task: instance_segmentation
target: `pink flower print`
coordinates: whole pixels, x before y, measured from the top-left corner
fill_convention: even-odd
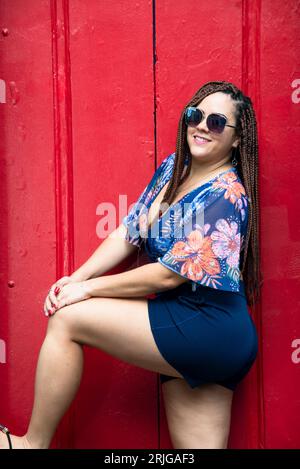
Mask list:
[[[237,223],[233,221],[229,222],[225,219],[220,219],[216,222],[215,226],[217,230],[212,232],[210,236],[212,241],[212,249],[214,253],[218,258],[222,259],[226,258],[227,264],[232,268],[238,268],[239,257],[240,249],[240,233],[237,233],[238,229]]]

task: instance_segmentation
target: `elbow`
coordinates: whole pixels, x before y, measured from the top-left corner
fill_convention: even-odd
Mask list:
[[[159,274],[158,276],[163,284],[166,290],[175,288],[181,284],[187,281],[187,279],[179,274],[166,267],[160,263],[158,261],[157,266],[158,270],[159,268]]]
[[[174,274],[177,276],[173,278],[173,282],[174,286],[173,288],[175,288],[182,284],[187,282],[187,279],[179,275]]]
[[[186,278],[172,271],[169,272],[171,273],[169,273],[166,281],[168,285],[168,288],[175,288],[182,284],[186,282],[187,280]]]

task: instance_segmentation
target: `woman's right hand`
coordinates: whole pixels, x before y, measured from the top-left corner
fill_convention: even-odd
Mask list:
[[[53,308],[57,308],[57,303],[56,296],[59,292],[61,287],[69,283],[77,281],[79,280],[76,280],[71,276],[63,276],[52,285],[48,293],[48,294],[44,303],[44,314],[47,316],[51,315],[52,312],[53,314]]]

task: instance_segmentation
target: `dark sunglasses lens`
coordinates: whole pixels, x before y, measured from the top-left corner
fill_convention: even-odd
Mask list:
[[[194,127],[198,125],[201,122],[202,118],[202,114],[200,110],[196,108],[195,108],[190,107],[186,109],[185,114],[185,120],[186,124],[192,127]]]
[[[222,133],[225,127],[226,121],[227,120],[223,117],[215,114],[212,114],[208,116],[207,121],[207,126],[211,132]]]

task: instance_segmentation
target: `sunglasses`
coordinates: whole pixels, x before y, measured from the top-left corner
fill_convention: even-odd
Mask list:
[[[215,113],[207,116],[206,120],[206,124],[209,130],[212,132],[220,134],[224,131],[225,126],[236,128],[236,126],[231,125],[227,124],[227,119],[224,115]],[[185,111],[184,115],[185,117],[185,122],[187,126],[195,127],[202,121],[204,116],[202,111],[195,107],[188,107]]]

